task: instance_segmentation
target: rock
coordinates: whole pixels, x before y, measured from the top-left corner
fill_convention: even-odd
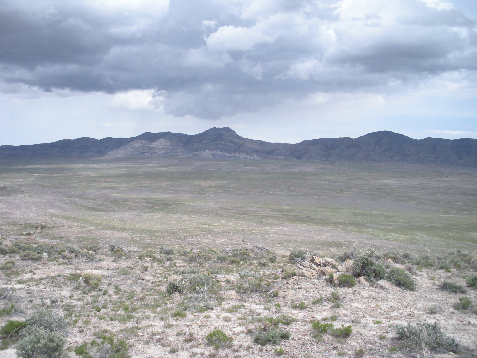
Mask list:
[[[336,273],[331,274],[334,276],[332,276],[333,278],[333,283],[336,285],[338,285],[338,276],[340,276]]]
[[[335,269],[338,269],[339,265],[336,261],[330,258],[321,258],[316,256],[312,256],[312,257],[310,260],[311,263],[315,266],[319,268],[326,267],[331,267]]]
[[[370,296],[369,292],[365,291],[361,291],[360,293],[362,297],[367,298]]]
[[[236,327],[232,329],[232,332],[236,334],[238,334],[242,333],[246,331],[245,327],[244,327],[238,326],[240,327]]]
[[[334,274],[338,271],[336,269],[328,267],[323,267],[325,268],[321,268],[320,273],[321,271],[322,275],[324,275],[328,277],[330,274]]]
[[[385,280],[380,280],[375,283],[375,287],[377,287],[386,290],[393,290],[394,288],[394,286],[392,284]]]
[[[15,349],[8,349],[0,351],[0,357],[3,358],[15,358],[17,357]]]
[[[385,261],[385,265],[391,267],[395,268],[399,268],[404,269],[404,266],[400,264],[396,263],[389,258],[388,257]]]
[[[351,260],[347,259],[341,266],[339,271],[346,272],[351,272],[351,270],[353,263]]]
[[[228,290],[223,293],[223,297],[226,299],[230,300],[234,300],[238,299],[238,295],[236,291],[232,290]]]
[[[363,277],[365,276],[362,276],[358,278],[358,279],[359,284],[366,285],[364,286],[369,286],[369,282]]]

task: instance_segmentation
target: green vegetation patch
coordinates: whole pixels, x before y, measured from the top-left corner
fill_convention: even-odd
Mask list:
[[[321,340],[324,334],[329,334],[336,338],[349,338],[352,333],[352,325],[344,326],[344,325],[340,328],[334,328],[333,323],[320,322],[320,319],[311,321],[314,333],[313,335],[316,340]]]
[[[342,274],[337,277],[338,282],[338,286],[343,287],[352,287],[356,285],[356,280],[352,275],[346,274]]]
[[[466,279],[466,283],[468,287],[470,287],[474,289],[477,289],[477,274]]]
[[[466,293],[466,289],[463,286],[450,281],[445,281],[440,284],[439,288],[442,290],[448,291],[454,293]]]
[[[312,323],[312,327],[316,335],[315,334],[315,338],[319,338],[324,334],[329,333],[327,332],[334,328],[332,323],[323,323],[318,320],[315,320],[310,323]]]
[[[186,286],[184,282],[180,281],[172,281],[168,283],[166,287],[166,292],[170,295],[175,294],[173,293],[178,293],[180,294],[185,292],[186,288]]]
[[[355,277],[359,277],[363,276],[368,278],[372,281],[377,281],[385,277],[385,270],[383,266],[376,261],[378,260],[376,254],[372,251],[368,251],[355,259],[352,266],[352,272]]]
[[[8,321],[5,325],[0,328],[0,336],[8,336],[14,334],[18,334],[21,330],[22,329],[27,326],[27,322],[23,321],[22,321],[10,320],[12,321]]]
[[[295,264],[298,263],[305,261],[308,255],[307,251],[303,249],[293,249],[290,253],[288,257],[288,258],[290,262]]]
[[[392,283],[397,286],[411,291],[415,291],[416,290],[416,286],[414,281],[410,275],[404,269],[398,268],[391,268],[386,275],[386,280],[390,281]]]
[[[49,331],[33,326],[28,328],[28,333],[18,343],[16,347],[17,356],[23,358],[62,358],[64,355],[64,348],[66,341],[65,337],[58,333]]]
[[[270,327],[272,328],[262,330],[255,335],[254,339],[254,343],[264,346],[268,344],[275,345],[281,344],[282,340],[287,340],[290,338],[290,334],[288,330],[282,328],[276,327]]]
[[[91,273],[73,273],[69,275],[69,279],[72,281],[79,281],[83,283],[88,287],[95,290],[98,289],[102,281],[102,277],[100,275]]]
[[[418,323],[414,325],[409,324],[406,326],[401,325],[397,327],[396,332],[397,336],[397,340],[401,342],[403,348],[414,350],[422,350],[427,349],[436,353],[457,352],[458,346],[457,342],[452,338],[447,336],[441,329],[441,328],[437,322],[433,323]]]
[[[228,336],[221,330],[214,330],[207,335],[206,338],[207,345],[211,346],[217,349],[228,347],[231,345],[232,339],[232,338]]]
[[[0,308],[0,317],[7,316],[11,314],[14,310],[15,309],[15,305],[14,304],[10,304],[4,307]]]
[[[22,337],[16,346],[17,352],[17,356],[23,358],[60,358],[64,356],[64,347],[66,343],[66,331],[67,325],[62,316],[48,310],[42,309],[33,313],[31,317],[26,321],[27,325],[22,331]]]
[[[286,315],[281,315],[277,317],[269,317],[265,319],[265,321],[271,323],[269,324],[275,325],[275,326],[280,324],[285,325],[289,325],[296,321],[296,319],[290,316]]]
[[[351,336],[352,332],[352,326],[350,325],[346,326],[342,326],[341,328],[336,328],[332,329],[330,333],[333,337],[340,338],[348,338]]]
[[[460,297],[457,303],[455,305],[454,303],[454,308],[458,310],[467,310],[471,307],[472,303],[469,297]]]

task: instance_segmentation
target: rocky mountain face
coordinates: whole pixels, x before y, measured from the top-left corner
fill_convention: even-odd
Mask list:
[[[375,132],[356,138],[331,138],[308,140],[296,144],[272,143],[244,138],[229,128],[218,128],[214,127],[202,133],[194,135],[167,132],[157,133],[148,132],[132,138],[106,138],[102,139],[82,138],[71,140],[61,140],[53,143],[16,146],[0,146],[0,161],[29,160],[42,160],[127,159],[198,157],[209,158],[240,159],[283,159],[339,161],[399,162],[433,164],[451,164],[477,167],[477,139],[458,139],[454,140],[431,138],[416,140],[403,135],[387,131]]]

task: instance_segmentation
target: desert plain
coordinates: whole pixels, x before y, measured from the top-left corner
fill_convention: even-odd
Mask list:
[[[0,165],[0,327],[11,321],[24,321],[40,310],[52,311],[65,321],[63,354],[69,357],[455,357],[476,357],[477,345],[477,170],[473,168],[380,163],[330,163],[305,161],[173,159],[111,162],[95,161],[68,163],[12,163]],[[3,334],[0,357],[14,357],[23,333]],[[357,264],[364,258],[383,269],[382,276],[360,275]],[[393,272],[405,272],[412,288],[393,278]],[[432,346],[426,334],[412,328],[435,327]]]

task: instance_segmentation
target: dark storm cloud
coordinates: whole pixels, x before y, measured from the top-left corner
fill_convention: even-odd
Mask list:
[[[317,91],[387,91],[389,82],[418,83],[421,78],[448,71],[475,70],[477,31],[474,21],[460,10],[435,1],[427,1],[430,5],[418,0],[390,1],[335,1],[207,0],[171,0],[170,4],[144,0],[139,2],[145,7],[137,8],[137,2],[130,0],[83,2],[46,0],[37,2],[0,0],[0,78],[5,82],[26,84],[47,90],[62,88],[83,91],[101,91],[111,93],[136,89],[154,89],[161,93],[163,109],[175,115],[192,115],[204,118],[216,118],[244,111],[250,111],[291,98],[298,98]]]

